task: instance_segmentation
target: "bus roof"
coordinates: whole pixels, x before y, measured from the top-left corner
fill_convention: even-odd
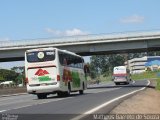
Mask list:
[[[57,48],[50,47],[46,48],[42,48],[32,49],[26,50],[26,54],[28,52],[40,51],[51,50],[57,50],[62,52],[71,54],[76,56],[81,57],[81,56],[73,52],[66,50],[59,49]]]
[[[126,68],[126,66],[116,66],[113,68]]]
[[[82,58],[83,57],[73,52],[66,50],[57,49],[57,50],[65,53],[69,53],[69,54],[77,56]]]
[[[47,47],[49,48],[41,48],[29,49],[25,51],[27,52],[31,52],[38,51],[49,50],[53,50],[58,48]]]

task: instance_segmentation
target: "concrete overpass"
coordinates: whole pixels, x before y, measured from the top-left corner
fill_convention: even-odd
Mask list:
[[[14,61],[23,60],[24,58],[24,54],[25,50],[34,48],[47,47],[56,47],[61,49],[65,49],[71,51],[72,51],[81,55],[86,56],[97,54],[104,54],[119,53],[138,52],[156,50],[160,50],[160,31],[155,31],[149,32],[151,31],[147,31],[145,32],[135,32],[107,34],[93,35],[79,36],[65,37],[57,38],[37,39],[26,40],[10,41],[1,41],[0,44],[0,60],[1,62],[10,61]]]

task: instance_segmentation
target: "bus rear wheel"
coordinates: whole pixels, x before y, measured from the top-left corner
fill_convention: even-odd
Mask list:
[[[47,98],[47,94],[37,94],[37,98],[40,99],[46,99]]]
[[[59,92],[56,94],[60,97],[66,97],[70,96],[71,91],[71,87],[69,82],[68,84],[68,88],[67,91],[63,92]]]

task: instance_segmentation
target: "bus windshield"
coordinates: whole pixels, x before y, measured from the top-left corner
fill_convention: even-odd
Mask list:
[[[28,63],[29,62],[38,62],[53,61],[55,58],[55,51],[36,51],[32,52],[26,53]]]

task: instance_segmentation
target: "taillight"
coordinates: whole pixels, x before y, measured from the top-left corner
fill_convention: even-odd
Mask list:
[[[28,83],[28,78],[26,78],[26,83]]]
[[[57,81],[60,81],[60,75],[57,75]]]

